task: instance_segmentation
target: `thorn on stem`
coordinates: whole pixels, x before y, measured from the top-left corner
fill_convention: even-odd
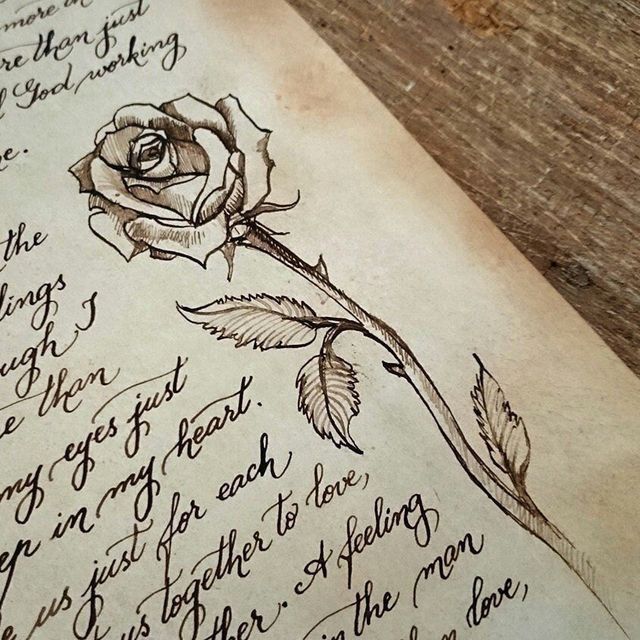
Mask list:
[[[327,266],[321,253],[318,260],[318,261],[314,268],[314,269],[322,278],[328,279],[328,273]]]
[[[383,366],[388,372],[401,378],[406,378],[407,376],[406,372],[404,368],[401,364],[384,361],[382,363]]]
[[[225,244],[222,248],[222,253],[226,261],[228,271],[227,276],[227,280],[230,282],[232,279],[234,263],[235,249],[235,244],[230,242]]]

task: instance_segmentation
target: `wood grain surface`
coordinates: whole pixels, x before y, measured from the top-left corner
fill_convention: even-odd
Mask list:
[[[640,0],[288,0],[385,104],[425,148],[637,374],[640,370]]]

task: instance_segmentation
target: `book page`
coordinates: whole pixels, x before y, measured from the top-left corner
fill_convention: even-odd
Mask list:
[[[0,0],[0,325],[0,637],[4,640],[173,640],[522,639],[631,638],[640,636],[639,453],[640,383],[298,16],[281,0]]]

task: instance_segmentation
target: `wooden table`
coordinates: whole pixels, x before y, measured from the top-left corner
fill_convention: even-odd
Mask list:
[[[426,149],[637,374],[640,370],[640,0],[288,0],[385,104]]]

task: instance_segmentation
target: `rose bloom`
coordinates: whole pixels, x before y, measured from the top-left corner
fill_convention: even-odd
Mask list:
[[[270,190],[270,176],[273,165],[267,150],[270,131],[259,127],[243,110],[237,98],[231,95],[220,100],[213,106],[188,95],[157,107],[147,104],[132,104],[119,109],[111,122],[98,131],[95,141],[95,149],[69,170],[79,180],[81,193],[90,193],[89,207],[96,212],[89,217],[89,226],[94,233],[120,252],[128,260],[147,249],[154,258],[170,259],[179,254],[204,265],[213,252],[231,246],[231,231],[263,212],[293,207],[265,202]]]

